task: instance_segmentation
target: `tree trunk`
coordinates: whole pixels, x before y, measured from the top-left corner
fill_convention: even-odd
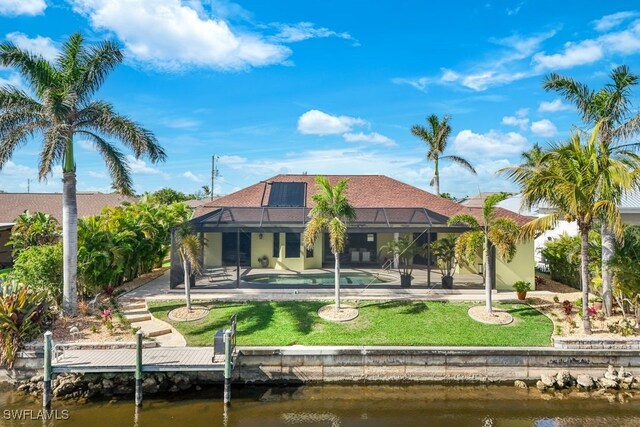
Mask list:
[[[436,195],[440,195],[439,178],[439,163],[438,159],[434,159],[434,190]]]
[[[488,238],[485,236],[485,249],[484,253],[485,261],[484,259],[485,267],[484,271],[485,275],[485,286],[486,308],[486,312],[492,314],[492,300],[493,276],[493,265],[491,261],[491,249]]]
[[[340,310],[340,266],[339,253],[335,252],[334,251],[335,263],[335,304],[336,310]]]
[[[588,267],[589,258],[588,255],[588,229],[586,230],[581,230],[581,270],[582,292],[582,309],[583,323],[585,334],[590,335],[591,333],[591,327],[588,309],[589,297],[589,285],[590,277]]]
[[[76,186],[76,176],[75,171],[63,172],[63,215],[62,219],[63,235],[63,300],[62,305],[63,313],[70,315],[75,315],[77,307],[77,209]]]
[[[189,264],[188,262],[185,258],[183,261],[184,275],[185,297],[187,310],[189,311],[191,310],[190,287],[190,273]]]
[[[602,247],[602,291],[603,307],[607,316],[611,316],[612,312],[613,297],[612,296],[612,272],[609,266],[609,262],[613,256],[615,248],[615,238],[612,230],[604,223],[601,225]]]

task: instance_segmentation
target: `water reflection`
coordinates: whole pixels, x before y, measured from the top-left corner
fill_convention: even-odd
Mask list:
[[[24,420],[0,418],[0,427],[37,426],[65,427],[96,426],[178,427],[197,426],[254,427],[289,426],[374,427],[426,425],[430,427],[458,426],[489,427],[513,427],[536,426],[544,427],[603,426],[640,426],[640,395],[628,393],[598,395],[585,393],[542,395],[536,390],[516,390],[511,387],[395,386],[348,386],[327,385],[289,388],[235,387],[232,406],[226,409],[222,402],[222,389],[217,387],[197,393],[158,399],[146,398],[143,408],[136,408],[132,398],[114,402],[107,401],[79,404],[66,401],[54,401],[53,410],[67,409],[70,416],[68,420]],[[39,410],[42,403],[36,398],[0,389],[0,410]]]

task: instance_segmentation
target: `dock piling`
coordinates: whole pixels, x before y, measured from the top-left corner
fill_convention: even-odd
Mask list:
[[[52,363],[52,331],[46,331],[44,335],[44,378],[43,401],[43,408],[49,409],[51,405],[51,400],[52,394],[51,385]]]
[[[135,406],[142,406],[142,399],[143,395],[142,390],[142,343],[143,334],[141,329],[136,332],[136,359],[135,382]]]
[[[232,338],[231,340],[232,333],[231,329],[226,329],[224,332],[225,358],[224,377],[224,405],[228,407],[231,403],[231,388],[232,366]]]

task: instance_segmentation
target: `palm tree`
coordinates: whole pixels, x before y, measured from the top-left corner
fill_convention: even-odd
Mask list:
[[[581,116],[584,123],[593,126],[597,123],[601,123],[599,137],[604,144],[612,146],[612,150],[628,148],[620,142],[638,133],[640,129],[640,114],[631,116],[631,88],[638,84],[639,76],[630,72],[629,67],[624,64],[613,69],[610,74],[611,81],[598,91],[591,90],[588,86],[571,78],[552,73],[546,76],[543,86],[546,90],[558,92],[567,100],[574,104]],[[607,221],[602,221],[601,227],[602,243],[602,297],[606,314],[611,315],[613,299],[612,294],[612,275],[609,263],[614,253],[615,245],[615,240],[613,232],[607,225]],[[612,196],[612,201],[619,203],[623,192],[617,191]],[[629,145],[638,146],[637,142]]]
[[[323,175],[315,178],[318,190],[312,197],[315,206],[309,212],[310,219],[305,228],[303,239],[304,245],[309,249],[313,248],[317,239],[323,232],[328,231],[330,247],[335,259],[335,309],[340,311],[340,253],[344,251],[346,244],[348,222],[356,219],[355,209],[350,205],[346,194],[348,181],[344,179],[340,180],[333,187]]]
[[[202,245],[201,241],[198,235],[194,233],[189,222],[185,222],[176,227],[175,231],[176,245],[183,264],[185,293],[186,303],[187,310],[191,311],[190,284],[190,276],[198,272],[200,268],[199,258],[201,253]]]
[[[511,219],[498,217],[496,212],[498,204],[509,196],[506,192],[489,195],[484,201],[480,220],[470,214],[460,214],[452,216],[448,221],[449,225],[462,224],[472,228],[459,236],[456,243],[456,250],[458,259],[464,260],[468,263],[474,263],[479,252],[483,250],[484,258],[485,289],[486,295],[486,311],[492,314],[492,294],[494,274],[491,256],[494,251],[504,262],[510,262],[516,254],[516,246],[520,232],[518,224]]]
[[[443,154],[447,146],[447,140],[451,132],[451,128],[449,124],[450,116],[444,116],[441,121],[434,113],[426,118],[429,128],[419,125],[414,125],[411,129],[412,134],[423,140],[427,145],[428,149],[426,159],[434,162],[434,175],[429,185],[434,187],[436,195],[440,195],[439,164],[440,160],[449,160],[461,166],[474,175],[477,174],[472,165],[465,159],[459,156],[453,155],[448,155],[444,156]]]
[[[553,146],[545,153],[539,167],[534,169],[508,168],[502,171],[512,180],[521,186],[523,206],[530,208],[539,204],[544,204],[554,209],[555,213],[531,221],[523,226],[523,236],[531,238],[541,231],[553,228],[559,219],[577,222],[581,240],[581,273],[583,310],[582,314],[585,333],[590,334],[591,330],[588,307],[590,275],[588,265],[589,233],[595,220],[600,219],[620,237],[622,232],[621,217],[614,195],[621,191],[636,187],[640,181],[640,156],[625,150],[618,150],[613,154],[610,146],[598,138],[601,133],[598,123],[587,141],[583,143],[579,134],[575,132],[567,143]]]
[[[0,170],[10,159],[14,152],[32,138],[41,138],[42,146],[39,158],[39,179],[45,179],[56,164],[61,164],[63,173],[63,237],[64,261],[63,312],[75,314],[77,297],[77,212],[76,189],[76,163],[74,155],[74,137],[78,136],[91,141],[104,160],[113,181],[113,187],[124,194],[132,193],[132,182],[129,169],[124,154],[112,143],[104,138],[112,138],[119,141],[132,151],[136,157],[146,156],[154,163],[165,160],[166,155],[153,134],[130,119],[115,112],[110,103],[92,99],[108,75],[124,59],[116,43],[106,41],[93,46],[85,46],[81,34],[72,34],[65,43],[56,60],[51,62],[38,55],[23,50],[8,42],[0,43],[0,65],[18,70],[28,84],[34,96],[15,87],[7,86],[0,88]]]

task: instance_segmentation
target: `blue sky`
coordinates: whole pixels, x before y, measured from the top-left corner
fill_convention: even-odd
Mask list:
[[[441,190],[461,197],[481,191],[512,190],[511,184],[493,175],[496,169],[518,162],[519,154],[537,141],[543,144],[564,139],[579,120],[573,109],[540,87],[545,74],[556,71],[600,88],[612,67],[624,63],[640,74],[640,10],[633,1],[507,1],[465,2],[300,0],[242,1],[236,3],[220,0],[0,0],[0,37],[53,58],[59,45],[72,33],[81,32],[89,42],[110,38],[121,43],[127,60],[109,78],[97,97],[110,101],[120,111],[152,130],[169,153],[167,162],[154,166],[145,159],[129,159],[138,193],[168,186],[190,193],[210,182],[211,154],[218,154],[220,175],[214,193],[226,194],[279,173],[360,174],[385,174],[427,190],[433,171],[425,159],[425,145],[408,131],[413,124],[422,124],[429,113],[453,116],[449,153],[463,155],[477,167],[478,177],[447,163],[441,169]],[[26,191],[27,180],[31,178],[31,191],[61,191],[59,167],[46,182],[37,182],[36,167],[39,141],[35,140],[24,146],[0,172],[0,191]],[[110,181],[100,158],[88,142],[76,139],[79,191],[109,191]],[[0,68],[0,84],[25,85],[14,71]]]

